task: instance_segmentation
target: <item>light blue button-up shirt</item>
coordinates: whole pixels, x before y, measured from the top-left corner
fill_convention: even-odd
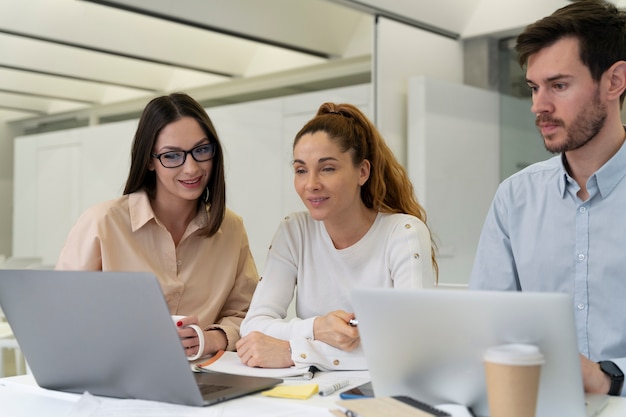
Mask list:
[[[475,289],[564,292],[572,296],[580,352],[594,361],[613,360],[626,373],[626,178],[626,146],[624,146],[602,167],[587,180],[589,198],[583,202],[576,194],[581,187],[567,174],[560,156],[532,165],[508,178],[499,186],[483,226],[469,287]]]

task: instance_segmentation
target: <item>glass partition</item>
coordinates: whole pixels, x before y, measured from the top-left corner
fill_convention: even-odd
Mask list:
[[[500,164],[500,178],[503,180],[518,171],[533,163],[550,158],[552,154],[545,150],[542,139],[535,125],[535,116],[530,112],[531,104],[530,91],[527,86],[525,78],[525,72],[518,63],[516,53],[513,47],[515,38],[508,38],[500,41],[499,47],[500,101],[500,125],[501,129],[500,148],[501,153]]]

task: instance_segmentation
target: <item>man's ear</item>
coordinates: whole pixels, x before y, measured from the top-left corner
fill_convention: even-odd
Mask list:
[[[626,61],[618,61],[609,68],[606,73],[607,74],[609,83],[608,88],[606,91],[608,99],[613,100],[619,100],[619,98],[626,89]]]

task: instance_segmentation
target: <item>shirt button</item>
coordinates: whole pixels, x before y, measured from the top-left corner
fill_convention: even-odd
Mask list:
[[[585,259],[585,254],[580,253],[577,257],[579,261],[584,261]]]
[[[179,266],[183,263],[182,262],[181,260],[177,260],[176,264]]]
[[[581,213],[585,213],[587,210],[588,209],[584,206],[583,206],[579,208],[579,212]]]
[[[577,306],[577,307],[579,310],[583,310],[585,309],[585,305],[583,303],[579,303]]]
[[[340,364],[340,361],[336,359],[333,361],[333,363],[336,367],[337,366]]]
[[[419,259],[420,255],[418,253],[414,253],[413,256],[413,258],[418,259]]]
[[[300,356],[302,359],[306,359],[307,357],[308,356],[304,353],[300,354]]]
[[[408,229],[412,228],[411,227],[411,225],[409,224],[405,224],[405,228]]]

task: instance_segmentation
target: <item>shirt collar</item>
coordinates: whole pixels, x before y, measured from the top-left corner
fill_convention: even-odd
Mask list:
[[[146,192],[142,190],[129,194],[128,201],[129,209],[132,231],[134,232],[142,227],[151,220],[156,218],[149,200],[149,198]]]
[[[560,173],[558,185],[559,191],[561,198],[565,198],[567,188],[569,184],[569,175],[567,171],[567,161],[563,152],[560,156]]]
[[[603,198],[609,195],[610,193],[626,174],[626,141],[620,148],[617,153],[594,174],[597,180],[599,191]]]
[[[588,181],[595,181],[599,192],[602,198],[606,198],[615,187],[623,178],[626,174],[626,142],[624,142],[616,154],[591,176]],[[561,168],[562,174],[559,183],[559,191],[562,197],[564,197],[568,186],[573,186],[576,182],[571,180],[566,168],[567,162],[565,158],[565,154],[561,154]]]
[[[129,209],[132,231],[134,232],[141,228],[149,222],[154,219],[155,222],[160,223],[156,217],[147,194],[144,190],[140,190],[129,195],[128,200]],[[192,221],[188,228],[188,232],[191,233],[199,229],[207,226],[208,222],[208,205],[206,210],[199,210],[197,214]]]

